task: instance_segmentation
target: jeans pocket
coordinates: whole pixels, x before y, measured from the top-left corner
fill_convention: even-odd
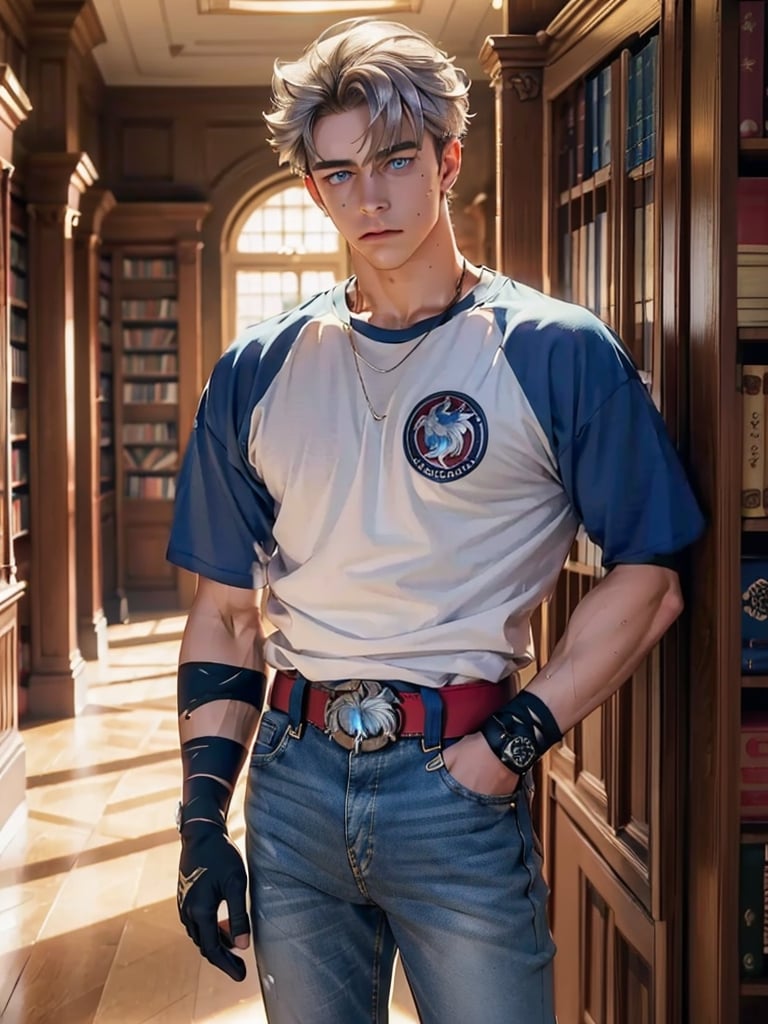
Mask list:
[[[250,763],[251,768],[265,765],[278,757],[286,747],[290,739],[289,728],[289,717],[287,713],[271,709],[267,709],[262,716],[251,754]]]
[[[481,793],[468,788],[458,781],[448,770],[443,761],[437,769],[437,773],[443,783],[449,791],[475,804],[505,808],[512,806],[516,803],[520,789],[520,785],[511,793],[494,795]]]

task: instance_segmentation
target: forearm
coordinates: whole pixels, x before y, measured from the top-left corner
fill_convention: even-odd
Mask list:
[[[262,653],[263,633],[258,603],[253,593],[241,593],[202,580],[186,626],[182,643],[178,676],[178,705],[183,774],[183,821],[203,820],[221,824],[226,820],[230,799],[250,747],[260,714],[265,684]]]
[[[563,734],[611,696],[632,673],[661,638],[680,613],[682,604],[677,574],[670,570],[650,565],[616,567],[577,605],[561,638],[548,662],[526,688],[548,706]]]

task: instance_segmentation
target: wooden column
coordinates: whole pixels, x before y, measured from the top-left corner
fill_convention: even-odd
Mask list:
[[[99,403],[100,386],[99,291],[99,268],[102,220],[116,203],[111,191],[91,188],[83,197],[74,242],[75,330],[76,540],[76,563],[78,638],[80,650],[86,659],[102,659],[107,653],[107,619],[104,601],[115,596],[103,594],[101,506],[101,429]]]
[[[195,297],[195,301],[189,301],[179,304],[179,334],[181,338],[201,339],[201,274],[202,242],[195,237],[180,239],[177,244],[177,252],[179,295]],[[202,352],[200,343],[193,343],[185,350],[179,366],[179,425],[180,437],[186,439],[191,432],[200,391],[202,387]],[[196,590],[196,575],[179,569],[178,574],[178,590],[180,607],[186,608],[190,606]]]
[[[95,181],[96,173],[88,155],[55,153],[31,155],[27,170],[27,195],[30,213],[30,305],[31,419],[32,423],[30,524],[32,535],[31,584],[34,600],[31,605],[32,637],[29,708],[32,715],[57,717],[76,714],[85,704],[84,662],[77,641],[76,566],[75,557],[75,400],[73,230],[82,194]]]
[[[481,50],[480,59],[495,92],[496,125],[496,264],[505,274],[539,289],[543,280],[542,239],[544,170],[543,163],[543,119],[542,72],[546,53],[535,36],[527,35],[489,36]]]

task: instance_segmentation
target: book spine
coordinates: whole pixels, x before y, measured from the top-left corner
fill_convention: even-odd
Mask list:
[[[762,500],[764,468],[764,416],[763,377],[766,367],[754,364],[745,364],[742,369],[742,410],[743,414],[741,512],[743,517],[760,517],[764,514]]]
[[[741,138],[759,137],[764,134],[764,64],[765,4],[764,0],[739,0],[739,60],[738,105],[739,133]]]
[[[741,975],[745,977],[761,977],[765,965],[766,893],[766,865],[768,861],[768,844],[756,842],[742,842],[740,848],[739,915],[739,951]]]
[[[576,180],[573,184],[578,184],[583,180],[586,163],[586,91],[585,81],[580,81],[577,87],[576,114]]]
[[[601,119],[600,115],[601,93],[599,73],[589,77],[587,81],[588,97],[587,112],[587,129],[589,144],[588,156],[587,160],[589,173],[593,174],[601,167]]]
[[[611,128],[612,92],[612,69],[609,65],[601,70],[599,78],[600,99],[599,103],[600,123],[600,140],[601,146],[599,167],[605,166],[611,163],[611,140],[612,132]]]
[[[643,161],[654,159],[656,152],[656,121],[657,99],[657,68],[658,36],[653,35],[643,50],[643,145]]]

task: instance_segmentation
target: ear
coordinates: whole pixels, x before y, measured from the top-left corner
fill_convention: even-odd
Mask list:
[[[310,174],[303,178],[303,182],[307,191],[313,201],[323,213],[327,215],[327,211],[317,189],[317,186]]]
[[[440,172],[441,184],[441,191],[445,194],[453,188],[460,172],[462,160],[462,149],[461,142],[456,138],[451,138],[444,143],[442,151]]]

